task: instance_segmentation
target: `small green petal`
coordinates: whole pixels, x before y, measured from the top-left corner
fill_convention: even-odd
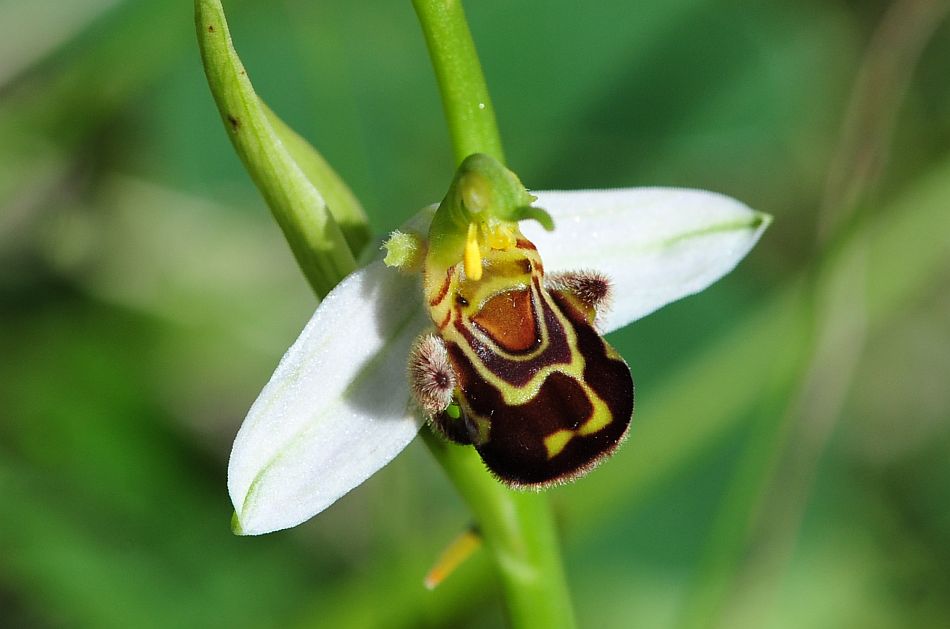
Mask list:
[[[387,252],[383,260],[387,266],[406,271],[418,270],[421,266],[424,254],[424,243],[418,235],[395,230],[381,247]]]
[[[533,220],[537,222],[547,231],[552,231],[555,227],[554,221],[550,214],[545,210],[541,208],[528,206],[516,208],[512,214],[513,220],[519,221],[526,220]]]

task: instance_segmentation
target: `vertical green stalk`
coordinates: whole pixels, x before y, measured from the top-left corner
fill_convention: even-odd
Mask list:
[[[424,34],[437,79],[457,165],[472,153],[487,153],[504,164],[504,155],[493,108],[472,37],[467,24],[461,0],[412,0]]]
[[[572,605],[562,565],[555,524],[545,494],[530,492],[516,492],[508,489],[491,476],[473,448],[449,444],[426,428],[421,432],[426,443],[476,517],[486,550],[490,553],[500,579],[511,624],[515,629],[553,629],[575,627]]]
[[[574,619],[569,592],[562,565],[554,520],[545,494],[515,492],[506,488],[490,475],[473,449],[448,444],[424,430],[424,440],[474,514],[488,551],[491,555],[501,582],[511,623],[516,629],[574,627]],[[486,153],[503,162],[504,156],[491,101],[460,0],[412,0],[426,39],[437,78],[457,164],[472,153]]]

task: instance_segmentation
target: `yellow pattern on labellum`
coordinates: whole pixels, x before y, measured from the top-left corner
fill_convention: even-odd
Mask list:
[[[574,437],[574,431],[562,429],[544,438],[544,444],[547,451],[548,460],[558,455],[566,446],[569,441]]]

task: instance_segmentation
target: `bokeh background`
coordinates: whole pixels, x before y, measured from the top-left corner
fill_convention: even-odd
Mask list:
[[[764,239],[734,273],[704,293],[665,308],[611,338],[631,365],[638,384],[638,409],[631,438],[617,455],[585,480],[551,492],[562,530],[567,570],[583,627],[950,627],[950,39],[946,2],[929,0],[649,1],[479,0],[467,6],[513,169],[534,189],[671,185],[720,190],[776,217]],[[422,589],[421,578],[446,544],[469,522],[466,510],[421,443],[327,511],[296,529],[258,538],[232,537],[225,475],[230,443],[247,409],[316,304],[259,195],[234,155],[204,82],[189,3],[153,0],[1,0],[0,5],[0,626],[10,627],[496,627],[505,620],[486,557],[475,556],[432,593]],[[443,193],[454,170],[435,84],[410,2],[226,1],[235,44],[259,93],[335,165],[364,203],[380,236]]]

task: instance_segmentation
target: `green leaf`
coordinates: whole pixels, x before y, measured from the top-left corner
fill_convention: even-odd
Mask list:
[[[221,3],[216,0],[195,0],[195,17],[199,45],[209,85],[232,143],[283,231],[298,262],[317,295],[322,297],[357,266],[342,229],[331,212],[327,199],[341,203],[336,209],[357,243],[367,238],[362,210],[342,182],[319,155],[275,116],[257,96],[233,47]]]

